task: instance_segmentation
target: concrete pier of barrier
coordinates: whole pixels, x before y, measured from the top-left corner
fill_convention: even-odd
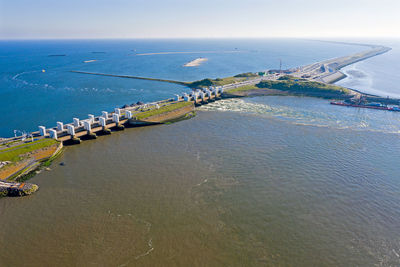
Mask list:
[[[72,123],[65,124],[59,120],[56,124],[56,127],[48,129],[43,126],[39,126],[39,131],[31,134],[35,136],[48,137],[64,142],[68,141],[74,143],[80,143],[80,138],[89,139],[93,139],[97,138],[97,135],[111,134],[111,129],[120,130],[125,129],[125,124],[137,114],[150,109],[159,109],[160,107],[169,103],[184,101],[191,102],[198,106],[220,98],[223,91],[222,87],[211,87],[207,89],[193,91],[189,94],[178,95],[173,99],[169,99],[156,102],[132,106],[128,106],[125,108],[115,108],[114,112],[110,113],[106,111],[102,111],[100,116],[97,117],[92,114],[88,114],[88,118],[86,119],[73,118]]]

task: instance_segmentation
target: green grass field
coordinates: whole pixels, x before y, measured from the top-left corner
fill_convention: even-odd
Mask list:
[[[163,106],[158,109],[154,109],[147,111],[141,112],[137,114],[134,115],[138,121],[152,116],[158,115],[178,109],[188,106],[193,105],[193,103],[184,101],[181,102],[179,102],[164,106]]]
[[[245,81],[245,80],[253,78],[258,77],[258,75],[253,73],[241,73],[243,74],[239,74],[232,77],[219,78],[213,79],[205,79],[197,81],[192,82],[188,84],[189,87],[194,88],[204,87],[213,86],[220,86],[237,82]]]
[[[248,85],[228,90],[226,93],[231,93],[244,92],[253,90],[264,89],[273,89],[281,91],[284,93],[296,95],[301,95],[318,97],[329,98],[341,98],[350,96],[351,91],[346,88],[339,86],[317,82],[304,79],[297,78],[290,76],[284,76],[277,80],[271,80],[263,81],[255,85]]]
[[[246,85],[244,86],[243,86],[236,88],[225,91],[227,93],[233,93],[243,91],[256,90],[261,88],[254,86],[256,85]]]
[[[329,84],[301,79],[290,76],[284,76],[275,81],[263,81],[256,85],[257,87],[261,88],[274,89],[291,92],[299,94],[311,94],[334,95],[341,96],[348,95],[351,91],[343,87]]]
[[[242,77],[227,77],[225,78],[218,78],[213,80],[214,85],[219,86],[225,85],[227,84],[231,84],[236,82],[240,82],[246,80],[246,78]]]
[[[0,147],[0,161],[7,161],[16,162],[21,159],[22,155],[36,150],[54,145],[59,143],[57,141],[53,139],[45,138],[46,139],[42,139],[32,142],[26,143],[19,145],[7,148],[2,149],[2,147]]]

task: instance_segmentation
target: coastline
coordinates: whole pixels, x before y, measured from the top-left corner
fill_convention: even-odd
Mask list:
[[[177,96],[177,103],[195,103],[190,106],[181,106],[175,110],[167,110],[157,113],[158,109],[162,110],[167,100],[164,100],[149,104],[157,106],[156,110],[149,109],[146,103],[144,109],[136,110],[133,118],[125,117],[130,106],[123,107],[122,113],[115,111],[119,115],[124,114],[122,125],[118,121],[110,124],[122,131],[125,123],[135,126],[142,126],[179,121],[180,119],[191,118],[195,113],[195,106],[220,99],[217,93],[221,90],[221,98],[229,98],[253,96],[289,95],[296,96],[307,96],[319,98],[347,100],[353,98],[366,97],[367,100],[389,104],[398,104],[398,99],[381,98],[373,95],[365,94],[359,91],[331,84],[347,76],[339,70],[345,66],[388,52],[390,48],[379,46],[371,46],[372,50],[323,61],[295,69],[279,71],[274,70],[256,73],[243,73],[231,77],[212,79],[207,79],[191,82],[185,82],[162,79],[99,73],[80,71],[69,71],[74,73],[146,80],[173,83],[192,88],[193,93],[189,95]],[[76,139],[74,133],[70,139],[66,131],[62,130],[60,147],[49,157],[40,159],[20,168],[4,179],[17,179],[27,180],[34,171],[43,166],[43,162],[50,164],[52,158],[58,155],[61,150],[63,141],[80,141],[71,143],[81,143],[79,138],[87,134],[93,140],[97,135],[89,129],[87,132],[83,130]],[[184,67],[195,67],[208,60],[200,57],[185,64]],[[107,135],[112,132],[103,126],[103,130]],[[58,133],[55,133],[56,141]],[[44,138],[49,137],[45,134]]]

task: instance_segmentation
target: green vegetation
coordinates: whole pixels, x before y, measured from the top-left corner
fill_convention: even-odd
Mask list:
[[[270,89],[272,92],[265,92],[265,94],[277,94],[281,95],[283,94],[290,95],[288,94],[328,98],[347,98],[351,94],[350,90],[343,87],[322,83],[294,77],[286,75],[282,77],[277,80],[268,80],[260,82],[259,84],[242,86],[237,88],[231,89],[225,92],[226,93],[235,95],[236,92],[238,96],[245,96],[247,91],[252,91],[261,89],[266,90]]]
[[[24,169],[19,172],[14,174],[13,176],[6,180],[13,182],[24,182],[28,180],[37,174],[37,172],[35,172],[40,170],[42,166],[40,163],[39,163],[34,164],[34,165]]]
[[[184,101],[180,101],[182,102],[177,102],[169,105],[163,106],[158,109],[154,109],[147,111],[141,112],[137,114],[134,115],[138,121],[139,120],[144,119],[149,117],[162,114],[168,112],[176,110],[184,107],[193,105],[193,103]]]
[[[54,154],[44,162],[43,161],[43,166],[45,167],[49,167],[54,160],[62,153],[63,153],[63,150],[61,149],[56,153]]]
[[[331,97],[346,96],[351,92],[346,88],[334,85],[317,82],[304,80],[305,79],[297,79],[290,76],[285,76],[276,81],[263,81],[256,85],[258,88],[262,88],[275,89],[283,91],[287,91],[291,93],[305,95],[309,95],[325,97]]]
[[[251,78],[257,77],[260,75],[250,72],[246,72],[248,73],[243,73],[235,75],[234,77],[237,78],[246,78],[253,77]]]
[[[220,86],[228,84],[234,84],[232,83],[243,81],[250,77],[253,77],[258,76],[254,74],[255,76],[239,76],[242,75],[251,75],[249,74],[240,74],[233,77],[220,78],[212,79],[205,79],[188,83],[188,87],[192,88],[196,88],[214,86]]]
[[[232,83],[243,81],[247,79],[245,78],[231,77],[228,77],[224,78],[220,78],[213,80],[214,84],[214,85],[218,86],[222,86],[228,84],[234,84]]]
[[[36,141],[10,147],[3,149],[0,150],[0,161],[7,161],[16,162],[21,159],[21,156],[27,153],[43,148],[54,145],[58,143],[55,139],[44,138]]]
[[[263,81],[256,85],[259,88],[263,88],[280,90],[285,91],[296,94],[305,95],[325,97],[341,97],[349,95],[350,91],[348,89],[338,86],[302,79],[298,79],[294,77],[290,76],[284,76],[276,81]]]
[[[244,73],[238,74],[232,77],[219,78],[213,79],[205,79],[197,81],[196,81],[186,84],[191,88],[207,87],[212,86],[222,86],[228,84],[232,84],[234,83],[243,81],[249,78],[253,78],[258,77],[258,74],[250,72],[246,72],[248,73]]]
[[[0,187],[0,197],[4,197],[8,195],[8,189],[4,187]]]
[[[204,80],[195,81],[188,84],[189,87],[191,88],[206,87],[214,85],[214,84],[213,80],[209,79],[202,79]]]
[[[256,85],[244,85],[246,86],[242,86],[237,88],[231,89],[226,91],[226,93],[232,93],[244,91],[247,91],[260,89],[261,88],[254,86]]]
[[[39,187],[37,185],[33,184],[29,184],[29,186],[26,186],[27,188],[24,187],[21,191],[22,191],[21,195],[29,195],[37,191]]]
[[[30,184],[26,183],[20,190],[20,188],[16,189],[17,188],[4,187],[0,187],[0,197],[13,196],[24,196],[29,195],[37,191],[39,187],[37,185],[33,184]]]
[[[4,187],[0,187],[0,199],[2,197],[6,197],[8,194],[8,189]]]
[[[180,117],[169,120],[164,123],[165,124],[172,124],[180,121],[187,120],[193,118],[196,114],[195,110],[194,112],[193,110],[192,112],[190,112]]]

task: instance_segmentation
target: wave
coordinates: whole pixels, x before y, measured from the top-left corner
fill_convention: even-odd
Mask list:
[[[236,112],[279,120],[296,125],[320,127],[328,127],[338,129],[347,129],[357,131],[367,131],[400,134],[400,117],[396,116],[397,114],[379,111],[373,111],[357,114],[357,109],[351,110],[343,109],[343,111],[329,110],[329,104],[324,102],[323,105],[327,105],[328,110],[321,111],[318,107],[305,103],[304,107],[292,106],[288,102],[285,106],[280,100],[280,104],[275,104],[254,103],[250,101],[241,99],[227,99],[208,104],[200,107],[199,110],[205,111]]]
[[[121,217],[128,217],[135,221],[137,223],[142,224],[145,226],[146,230],[145,235],[150,235],[152,224],[149,222],[145,220],[138,218],[132,214],[131,213],[123,214],[118,214],[112,213],[109,209],[108,214],[108,216],[112,217],[110,218]],[[148,249],[142,253],[132,257],[135,260],[137,260],[148,255],[155,249],[153,245],[153,240],[151,236],[149,236],[148,238],[147,245]],[[118,266],[126,266],[130,264],[131,260],[131,258],[124,263]]]
[[[54,87],[46,83],[45,84],[41,84],[30,82],[26,80],[19,78],[22,76],[27,74],[38,73],[43,71],[35,70],[33,71],[25,71],[17,74],[12,77],[11,79],[24,85],[29,86],[38,86],[36,87],[42,86],[47,89],[54,89]]]
[[[19,73],[12,77],[12,80],[20,81],[24,81],[21,79],[19,79],[17,78],[25,74],[38,72],[40,71],[36,70],[34,71],[26,71]]]

